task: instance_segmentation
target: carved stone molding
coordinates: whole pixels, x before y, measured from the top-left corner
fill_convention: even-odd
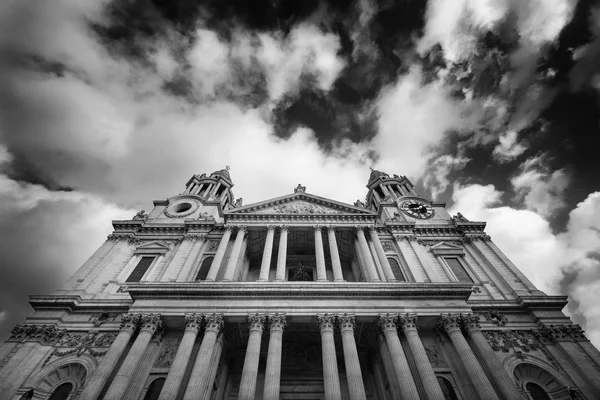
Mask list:
[[[179,341],[177,338],[171,338],[166,340],[162,343],[161,350],[154,364],[154,367],[161,368],[166,368],[170,367],[174,359]]]
[[[392,242],[388,241],[381,241],[382,247],[383,248],[385,252],[394,252],[395,250],[393,245]]]
[[[224,325],[224,319],[222,315],[214,314],[204,315],[205,326],[205,330],[208,331],[213,331],[219,333],[222,329]]]
[[[551,344],[562,341],[588,341],[582,329],[579,325],[568,324],[568,325],[552,325],[543,325],[539,330],[537,337],[544,343]]]
[[[410,314],[406,313],[408,314],[398,316],[399,322],[404,332],[410,331],[414,330],[415,332],[417,329],[418,318],[416,314]]]
[[[395,240],[400,241],[415,241],[417,240],[416,236],[412,235],[407,235],[397,234],[392,235],[394,236]]]
[[[379,315],[378,324],[379,328],[384,332],[391,330],[392,330],[396,331],[397,329],[396,321],[398,320],[398,314],[389,313],[387,314],[381,314]]]
[[[107,322],[111,322],[115,320],[118,316],[118,313],[113,313],[104,312],[100,313],[95,313],[90,316],[90,322],[92,322],[94,326],[94,327],[98,327]]]
[[[283,330],[287,324],[287,323],[285,315],[276,313],[277,314],[272,314],[268,315],[268,319],[270,327],[270,331],[272,332],[277,331],[283,331]]]
[[[481,331],[494,351],[509,352],[510,348],[516,351],[521,351],[528,352],[532,350],[537,350],[541,348],[541,346],[536,337],[537,336],[535,331],[519,330],[504,330],[500,331]]]
[[[505,326],[508,321],[507,317],[497,310],[490,310],[486,312],[481,314],[482,315],[484,316],[486,320],[490,321],[496,325],[501,326]]]
[[[344,331],[349,330],[353,332],[356,325],[355,316],[352,314],[343,313],[345,314],[341,314],[337,315],[337,320],[341,331]]]
[[[266,316],[261,314],[255,313],[257,314],[252,314],[247,316],[249,325],[250,331],[256,330],[262,332],[266,320]]]
[[[207,245],[206,250],[206,252],[216,252],[216,249],[217,251],[219,245],[219,241],[215,240],[210,240]]]
[[[183,240],[192,241],[194,242],[200,240],[204,240],[206,239],[208,235],[205,233],[189,233],[184,236]]]
[[[320,314],[315,318],[317,318],[317,322],[321,331],[321,332],[328,331],[333,331],[336,318],[335,319],[335,315],[331,314]]]
[[[96,332],[90,331],[88,332],[67,332],[55,345],[56,349],[44,360],[43,367],[54,358],[58,358],[73,354],[79,357],[84,354],[87,353],[95,357],[103,356],[109,350],[97,350],[97,348],[109,348],[117,336],[119,332]],[[60,348],[71,348],[68,350],[60,350]]]
[[[435,345],[431,344],[433,345],[424,346],[425,351],[430,362],[433,368],[446,368],[447,366],[443,357],[440,353],[439,349]]]
[[[55,325],[16,325],[13,329],[9,338],[8,341],[36,341],[44,345],[54,345],[66,334],[66,330],[59,330]]]

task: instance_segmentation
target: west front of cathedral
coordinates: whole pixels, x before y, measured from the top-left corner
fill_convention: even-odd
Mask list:
[[[233,197],[231,173],[226,169],[192,177],[181,194],[156,202],[149,213],[141,211],[130,220],[113,221],[114,232],[60,290],[52,294],[29,296],[33,312],[21,325],[15,326],[8,340],[0,348],[0,399],[97,400],[169,400],[292,399],[315,400],[439,400],[600,399],[600,353],[562,311],[567,303],[566,296],[550,296],[537,289],[485,233],[485,222],[470,221],[461,214],[450,216],[444,205],[418,195],[408,178],[373,170],[367,184],[367,198],[352,205],[314,195],[300,184],[288,195],[246,205]]]

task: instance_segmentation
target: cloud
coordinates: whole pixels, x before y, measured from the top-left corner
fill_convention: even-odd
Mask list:
[[[512,161],[525,152],[527,148],[521,144],[517,142],[518,138],[517,132],[510,130],[504,134],[499,137],[499,144],[494,148],[493,153],[494,159],[499,162],[508,162]]]
[[[451,213],[462,212],[469,220],[487,221],[486,230],[498,246],[538,288],[550,294],[561,293],[568,294],[573,301],[565,311],[572,313],[575,323],[582,323],[589,337],[596,345],[600,344],[600,327],[596,305],[600,302],[600,292],[592,290],[600,285],[600,279],[598,254],[600,254],[600,232],[597,228],[600,223],[600,192],[591,193],[570,212],[566,231],[554,234],[547,219],[536,211],[517,209],[501,205],[503,193],[499,191],[492,185],[463,185],[455,184],[453,196],[454,204],[451,209]],[[574,275],[574,279],[566,288],[563,283],[567,274]]]

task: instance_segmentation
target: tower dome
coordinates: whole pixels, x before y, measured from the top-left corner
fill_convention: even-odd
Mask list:
[[[221,203],[223,209],[229,209],[234,203],[234,196],[231,189],[233,185],[229,171],[228,165],[225,169],[218,170],[212,173],[208,176],[204,173],[200,175],[195,175],[187,182],[186,187],[185,194],[191,194],[198,195],[206,201],[212,202],[217,201]]]

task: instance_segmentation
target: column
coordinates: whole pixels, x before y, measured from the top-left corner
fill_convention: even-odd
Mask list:
[[[378,257],[382,267],[383,271],[385,277],[388,282],[397,282],[397,281],[387,258],[384,250],[380,241],[376,228],[374,226],[370,228],[370,233],[373,244]]]
[[[334,328],[335,316],[328,314],[317,315],[317,320],[320,327],[322,346],[323,369],[324,373],[325,400],[341,400],[341,394],[336,354],[334,338]]]
[[[444,395],[440,387],[428,357],[420,338],[417,329],[417,315],[407,314],[398,318],[407,341],[424,389],[429,400],[444,400]]]
[[[385,337],[383,333],[379,333],[377,337],[380,353],[384,367],[386,376],[391,389],[392,399],[401,399],[400,386],[397,376],[395,372],[388,346]]]
[[[384,334],[396,375],[400,386],[400,390],[403,400],[419,400],[420,398],[404,352],[398,336],[396,322],[397,318],[397,314],[385,314],[379,316],[379,325]]]
[[[366,400],[366,396],[360,364],[354,335],[355,319],[355,315],[344,314],[342,315],[338,315],[338,320],[340,325],[347,379],[348,383],[350,400]]]
[[[223,347],[223,343],[224,337],[223,333],[218,335],[211,358],[211,362],[209,368],[209,372],[207,373],[206,380],[204,385],[207,389],[199,399],[200,400],[209,400],[211,399],[213,387],[219,364]]]
[[[180,387],[197,335],[199,331],[202,318],[201,315],[193,314],[188,314],[184,317],[186,325],[184,333],[163,387],[158,400],[168,400],[176,397]]]
[[[273,242],[275,226],[269,225],[267,228],[267,233],[266,238],[260,270],[259,281],[269,281],[269,273],[271,261],[273,246]]]
[[[250,330],[246,353],[243,368],[238,398],[240,400],[254,400],[255,395],[259,361],[261,340],[265,319],[264,315],[254,314],[256,315],[249,315],[248,318],[250,326]]]
[[[177,277],[178,273],[177,269],[178,265],[182,264],[186,253],[190,247],[193,247],[195,242],[195,237],[190,235],[185,235],[182,241],[176,251],[174,256],[168,264],[165,269],[165,271],[159,281],[165,282],[169,282]]]
[[[321,231],[321,226],[314,226],[315,246],[317,273],[317,281],[327,281],[326,272],[324,251],[322,238]]]
[[[450,338],[470,378],[475,390],[477,391],[479,398],[493,400],[499,400],[499,399],[486,375],[463,335],[460,328],[460,316],[452,314],[442,314],[440,318],[440,324]]]
[[[233,228],[232,226],[226,226],[225,231],[221,240],[218,248],[206,278],[206,281],[215,281],[217,276],[227,248]]]
[[[184,395],[183,400],[196,400],[205,395],[203,394],[211,389],[204,386],[208,374],[212,356],[217,338],[224,325],[223,317],[219,315],[213,314],[204,316],[205,324],[205,333],[198,351],[192,371]]]
[[[339,251],[335,234],[335,226],[328,226],[328,234],[330,254],[332,263],[332,268],[335,282],[344,282],[343,276],[339,254]]]
[[[243,226],[239,226],[234,244],[228,261],[223,279],[225,281],[229,281],[233,280],[233,278],[242,247],[245,234],[247,231],[247,227]]]
[[[147,377],[155,362],[158,356],[165,330],[161,329],[155,333],[150,342],[133,375],[124,397],[126,399],[138,399],[143,390]]]
[[[286,271],[287,244],[288,226],[280,226],[280,237],[278,255],[277,265],[276,272],[276,281],[285,281]]]
[[[406,265],[410,266],[410,270],[416,282],[426,282],[429,280],[424,269],[420,263],[420,261],[417,256],[410,244],[408,243],[410,236],[398,235],[394,235],[395,240],[399,248],[401,254],[406,261]]]
[[[189,276],[193,268],[197,263],[198,259],[201,255],[202,249],[206,242],[207,234],[195,234],[193,238],[194,242],[193,246],[187,258],[184,263],[180,272],[177,277],[178,282],[193,280],[195,277],[191,277]]]
[[[270,327],[270,334],[266,367],[264,387],[263,400],[279,400],[281,368],[282,346],[282,337],[284,328],[286,324],[286,319],[284,315],[278,314],[268,316]]]
[[[140,331],[137,337],[117,373],[114,377],[108,391],[104,397],[107,400],[122,400],[126,391],[131,381],[132,376],[138,366],[139,362],[147,348],[150,341],[154,333],[162,327],[162,323],[160,314],[147,314],[141,316],[141,324]]]
[[[135,331],[140,321],[140,316],[131,314],[123,314],[121,320],[120,331],[106,354],[103,358],[94,374],[87,380],[84,390],[80,398],[82,400],[96,400],[107,382],[127,346],[131,337]]]
[[[371,282],[380,282],[380,280],[377,273],[376,268],[372,259],[371,253],[363,231],[364,227],[360,226],[356,226],[358,240],[369,276]]]
[[[515,383],[510,377],[500,361],[494,353],[487,340],[481,331],[479,323],[479,317],[473,314],[467,314],[462,316],[462,321],[472,341],[479,352],[481,358],[488,368],[491,373],[491,377],[499,390],[503,399],[518,400],[522,399]]]

